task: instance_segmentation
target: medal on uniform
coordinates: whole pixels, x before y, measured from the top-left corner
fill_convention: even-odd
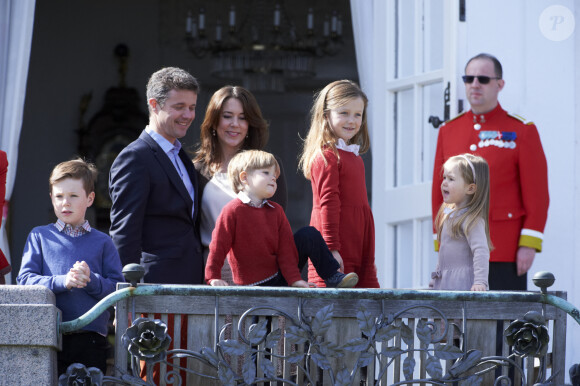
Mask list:
[[[515,141],[517,137],[516,132],[498,131],[481,131],[478,135],[480,140],[478,144],[479,148],[491,146],[495,146],[501,148],[511,149],[515,149],[516,145]]]

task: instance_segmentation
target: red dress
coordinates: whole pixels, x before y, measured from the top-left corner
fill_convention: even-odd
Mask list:
[[[0,151],[0,226],[1,222],[3,213],[3,209],[5,202],[6,180],[7,169],[8,165],[7,157],[6,152]],[[4,253],[0,249],[0,276],[2,277],[7,274],[11,271],[11,267],[9,263],[5,257]]]
[[[375,263],[375,239],[374,222],[367,196],[364,165],[361,157],[351,152],[338,150],[340,161],[330,149],[326,149],[324,155],[328,165],[320,155],[315,158],[311,170],[311,182],[313,193],[313,206],[310,225],[315,227],[320,231],[330,250],[338,250],[344,262],[344,272],[356,272],[359,277],[358,288],[379,288]],[[308,280],[320,287],[325,287],[325,283],[317,274],[313,265],[309,261]]]

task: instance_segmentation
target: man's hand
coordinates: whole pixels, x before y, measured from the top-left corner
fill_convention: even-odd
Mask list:
[[[536,252],[536,250],[532,248],[522,246],[518,248],[517,255],[517,275],[520,276],[526,273],[531,267],[533,263]]]

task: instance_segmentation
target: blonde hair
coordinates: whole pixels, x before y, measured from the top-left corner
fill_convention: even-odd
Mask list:
[[[259,150],[246,150],[235,155],[229,162],[227,172],[232,188],[235,193],[242,191],[244,187],[240,178],[240,174],[244,171],[248,173],[260,169],[268,168],[275,166],[276,179],[278,178],[280,173],[280,167],[276,159],[273,154]]]
[[[359,153],[362,154],[369,150],[370,146],[370,139],[368,131],[366,108],[369,100],[365,94],[355,82],[348,80],[340,80],[331,83],[315,95],[315,99],[311,111],[311,124],[303,146],[303,151],[300,157],[299,166],[306,178],[310,181],[311,175],[311,166],[316,156],[320,154],[323,158],[326,166],[327,162],[322,150],[326,148],[330,149],[339,157],[336,145],[338,138],[334,133],[330,127],[327,118],[330,110],[340,108],[352,100],[360,97],[364,103],[364,107],[360,131],[351,139],[351,143],[360,145]]]
[[[456,238],[459,237],[462,231],[467,235],[479,217],[485,221],[485,231],[489,250],[494,249],[489,234],[489,167],[484,158],[470,154],[463,154],[451,157],[443,165],[453,165],[457,167],[461,176],[466,184],[475,184],[476,188],[475,192],[465,207],[467,210],[459,215],[454,220],[451,227],[451,235]],[[442,203],[436,216],[435,221],[435,225],[437,233],[437,240],[441,242],[441,234],[444,222],[449,219],[449,215],[445,209],[463,209],[461,208],[456,208],[455,204]]]
[[[69,179],[81,180],[84,190],[87,195],[94,191],[98,172],[96,167],[94,164],[87,162],[81,158],[79,158],[72,160],[60,163],[53,169],[49,178],[49,184],[51,194],[53,185],[66,179],[71,178]]]

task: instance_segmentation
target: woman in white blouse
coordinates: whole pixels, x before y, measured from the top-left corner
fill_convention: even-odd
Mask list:
[[[269,134],[267,122],[263,117],[258,104],[252,93],[242,87],[236,86],[224,86],[213,94],[208,105],[204,120],[201,126],[200,145],[196,152],[193,162],[200,176],[199,181],[202,194],[200,230],[202,243],[204,247],[204,257],[207,258],[212,233],[217,219],[222,209],[230,200],[236,196],[230,185],[227,175],[227,168],[230,160],[238,151],[253,149],[263,149],[267,143]],[[277,190],[271,200],[276,202],[286,209],[287,199],[286,183],[281,163],[278,159],[282,171],[277,181]],[[231,270],[226,260],[222,273],[223,279],[233,285]]]

